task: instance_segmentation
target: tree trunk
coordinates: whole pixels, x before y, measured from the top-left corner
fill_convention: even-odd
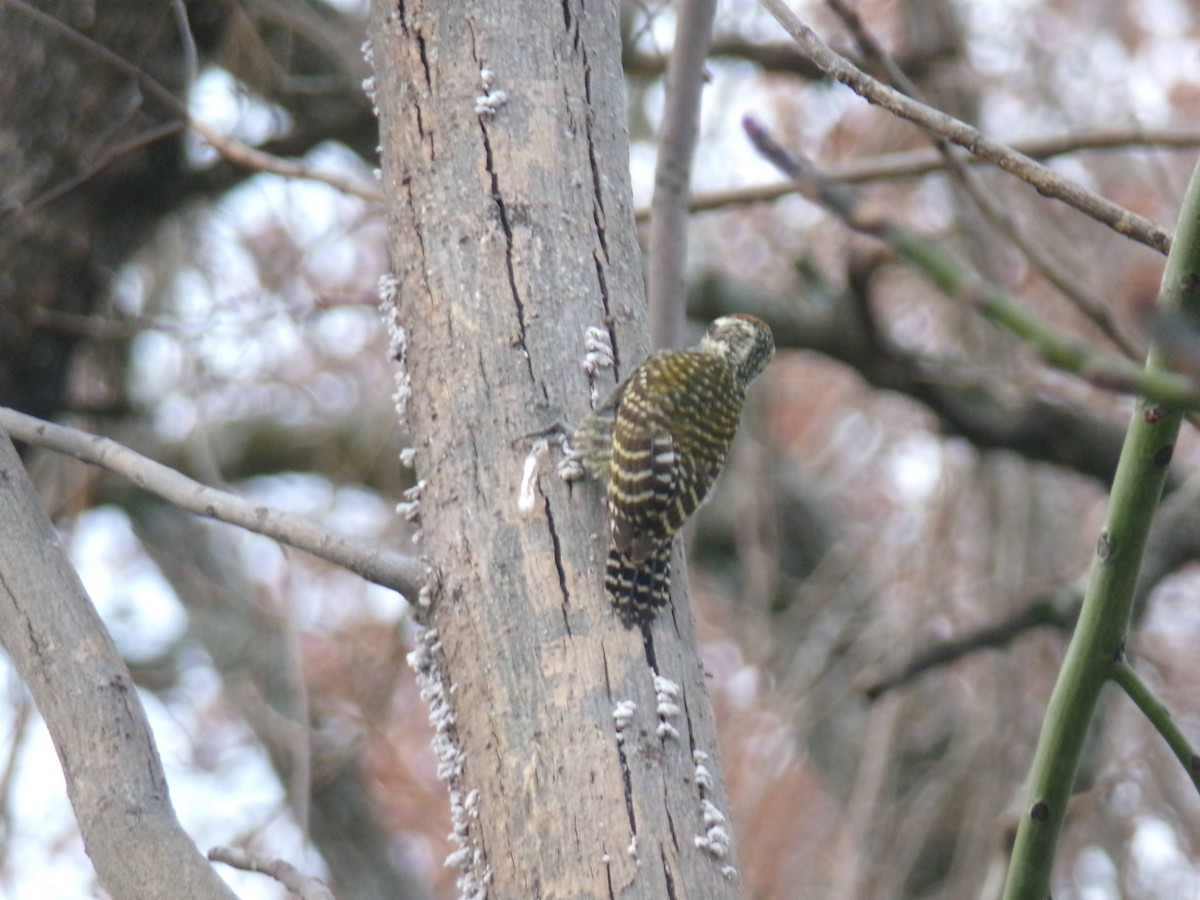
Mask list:
[[[600,487],[589,483],[571,490],[555,476],[552,454],[543,456],[528,513],[518,505],[530,434],[558,420],[579,421],[589,404],[589,378],[581,371],[585,328],[598,325],[612,336],[619,375],[641,359],[646,347],[645,309],[632,210],[616,3],[385,2],[375,0],[371,28],[393,272],[384,291],[411,424],[421,492],[422,550],[430,571],[427,639],[415,659],[437,730],[435,744],[451,794],[464,893],[505,897],[733,897],[738,892],[710,708],[690,610],[682,589],[646,638],[621,626],[602,593],[607,532]]]

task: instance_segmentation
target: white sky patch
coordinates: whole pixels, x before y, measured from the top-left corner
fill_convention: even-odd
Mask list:
[[[887,470],[892,486],[902,500],[914,503],[926,500],[937,488],[940,481],[943,463],[941,443],[934,436],[914,434],[897,445],[890,453],[887,462]]]
[[[1099,847],[1088,847],[1081,852],[1074,867],[1073,877],[1078,887],[1080,900],[1119,900],[1120,895],[1118,875],[1110,857]]]
[[[192,87],[189,98],[189,109],[192,116],[214,128],[223,135],[251,145],[257,145],[287,133],[292,127],[291,117],[283,108],[269,103],[251,94],[229,72],[217,67],[210,67],[203,70]],[[189,132],[188,139],[189,159],[197,166],[211,165],[218,157],[217,152],[193,132]]]
[[[1172,827],[1159,818],[1145,817],[1138,823],[1131,842],[1131,851],[1134,861],[1134,883],[1138,889],[1137,895],[1148,898],[1179,898],[1200,896],[1200,874],[1180,846]]]
[[[378,314],[374,307],[336,307],[323,311],[313,318],[310,334],[323,352],[332,357],[342,359],[352,359],[367,349],[369,344],[379,332]]]
[[[187,617],[169,586],[155,565],[143,554],[126,515],[115,507],[99,507],[81,514],[76,520],[70,542],[70,554],[86,589],[123,655],[132,659],[149,659],[165,651],[182,636],[187,626]]]

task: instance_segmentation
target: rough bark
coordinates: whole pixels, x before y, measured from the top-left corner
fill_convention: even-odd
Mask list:
[[[560,419],[577,421],[588,406],[589,384],[580,368],[587,325],[608,328],[621,373],[643,356],[646,345],[645,311],[632,213],[616,4],[568,2],[394,3],[377,0],[371,22],[394,288],[394,338],[413,390],[408,406],[422,491],[423,553],[430,567],[430,634],[417,661],[438,729],[436,744],[451,792],[464,894],[488,890],[491,897],[727,897],[738,893],[732,852],[720,843],[726,800],[717,762],[712,716],[689,608],[682,592],[660,617],[648,642],[620,625],[601,592],[606,536],[600,490],[593,484],[569,490],[554,474],[550,454],[543,458],[529,513],[517,506],[530,433]],[[613,710],[626,699],[637,705],[619,740]]]
[[[0,434],[0,617],[0,634],[7,652],[32,693],[55,744],[86,850],[106,891],[122,900],[172,898],[234,898],[182,829],[171,806],[165,777],[144,711],[128,671],[91,604],[7,436]]]

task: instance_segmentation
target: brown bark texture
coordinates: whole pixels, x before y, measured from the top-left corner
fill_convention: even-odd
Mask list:
[[[554,474],[554,452],[542,456],[530,512],[517,505],[531,434],[557,420],[578,421],[588,408],[591,386],[581,368],[586,327],[604,327],[613,339],[618,369],[596,386],[601,398],[646,351],[646,318],[632,210],[616,4],[523,2],[470,4],[375,2],[370,27],[393,273],[384,291],[396,352],[412,391],[407,403],[421,493],[422,553],[429,567],[429,632],[414,660],[430,703],[442,773],[449,785],[464,896],[487,890],[488,897],[732,897],[739,891],[712,719],[691,613],[682,590],[648,637],[622,627],[602,595],[603,565],[607,542],[601,490],[592,483],[570,489]]]

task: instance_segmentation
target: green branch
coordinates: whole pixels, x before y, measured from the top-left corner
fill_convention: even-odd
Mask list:
[[[1141,401],[1130,423],[1112,489],[1105,522],[1098,541],[1078,625],[1052,694],[1033,762],[1003,900],[1045,900],[1049,895],[1054,856],[1084,743],[1102,685],[1119,671],[1115,666],[1122,659],[1137,580],[1148,531],[1159,500],[1181,422],[1179,408],[1167,409]],[[1185,195],[1175,239],[1167,260],[1158,301],[1161,315],[1196,315],[1200,303],[1200,166],[1196,167]],[[1165,363],[1160,349],[1152,347],[1147,363],[1147,373],[1162,372]]]
[[[1164,739],[1187,773],[1196,789],[1200,793],[1200,756],[1193,749],[1186,737],[1176,724],[1169,711],[1140,678],[1123,657],[1113,668],[1111,677],[1125,692]]]

